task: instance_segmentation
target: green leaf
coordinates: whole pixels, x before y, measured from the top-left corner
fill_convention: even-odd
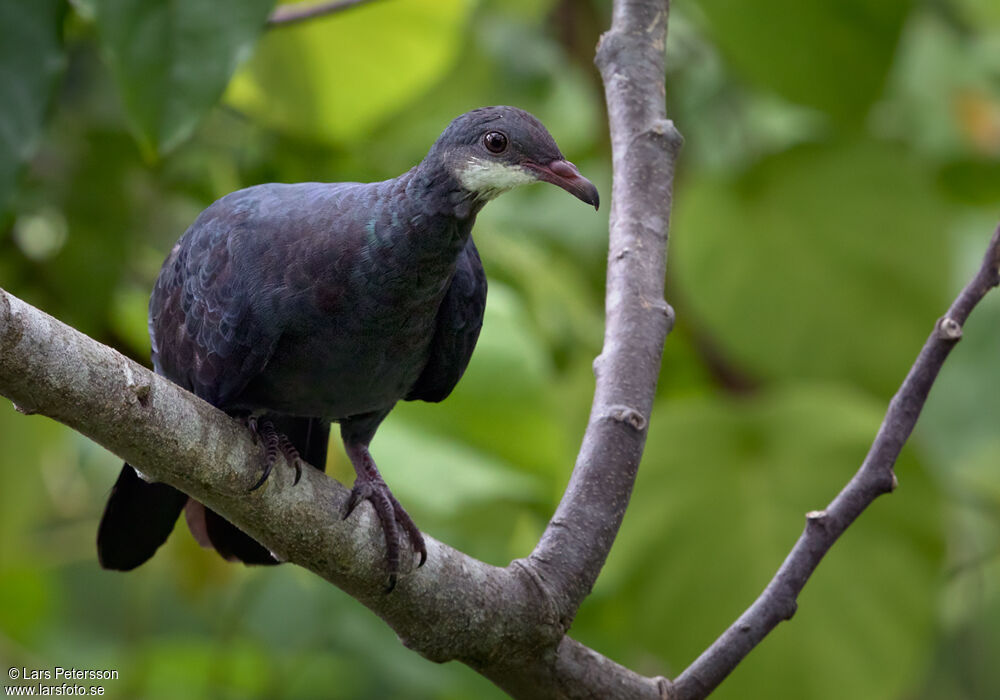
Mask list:
[[[924,12],[915,12],[907,26],[885,95],[872,114],[871,127],[884,138],[909,144],[913,150],[941,162],[955,162],[960,171],[943,173],[943,184],[959,197],[984,202],[995,202],[996,175],[986,164],[997,156],[997,106],[1000,96],[997,76],[1000,71],[1000,54],[996,49],[996,32],[982,31],[986,21],[976,20],[964,29],[956,15],[947,17],[926,7]]]
[[[46,109],[58,76],[64,65],[61,30],[64,7],[62,0],[34,0],[28,2],[9,1],[0,3],[0,115],[0,214],[4,211],[11,196],[20,167],[33,156],[40,138]]]
[[[960,202],[975,205],[992,205],[1000,201],[1000,163],[995,159],[967,159],[949,163],[942,167],[939,177],[942,190]]]
[[[566,425],[567,415],[574,413],[562,406],[557,393],[550,390],[556,378],[550,359],[518,295],[503,284],[491,282],[482,332],[468,368],[453,393],[444,402],[429,405],[423,402],[402,402],[394,409],[392,417],[476,447],[518,469],[543,474],[562,474],[572,460],[575,446]]]
[[[995,28],[1000,27],[1000,6],[992,0],[957,0],[954,4],[956,9],[963,15],[963,19],[972,26],[978,28]]]
[[[401,421],[389,420],[380,430],[373,449],[383,467],[382,471],[401,500],[435,512],[438,517],[450,516],[464,507],[472,507],[495,500],[540,500],[542,491],[539,479],[532,475],[518,472],[495,457]]]
[[[332,142],[343,142],[370,129],[439,79],[457,57],[464,25],[472,4],[466,0],[411,0],[405,3],[377,3],[348,12],[269,31],[247,68],[236,76],[226,97],[229,102],[267,124],[296,136]]]
[[[761,87],[773,91],[794,102],[819,109],[841,122],[859,123],[880,93],[892,60],[903,23],[912,4],[912,0],[768,0],[751,3],[728,0],[702,0],[699,4],[710,22],[710,29],[723,52],[730,57],[736,70]]]
[[[698,324],[720,345],[725,357],[755,374],[774,379],[809,378],[833,379],[859,383],[888,396],[899,383],[947,301],[944,291],[948,270],[946,211],[920,162],[893,148],[873,142],[802,148],[768,159],[736,180],[697,179],[679,190],[672,240],[672,257],[683,300],[679,323],[686,323],[683,311],[688,308]]]
[[[955,346],[935,383],[913,437],[927,450],[935,474],[956,502],[956,508],[978,511],[990,521],[986,529],[1000,535],[1000,434],[997,418],[1000,414],[1000,393],[997,388],[1000,377],[1000,299],[995,292],[986,296],[964,324],[961,342]],[[955,236],[956,263],[953,285],[956,291],[978,272],[995,222],[990,211],[964,221]],[[975,559],[977,554],[961,551],[969,544],[974,550],[977,537],[956,538],[953,555],[960,559]],[[996,551],[999,541],[983,549]]]
[[[646,452],[625,522],[592,600],[584,603],[575,631],[580,637],[619,638],[618,648],[601,649],[633,668],[642,662],[645,673],[675,674],[696,658],[762,591],[802,531],[805,512],[825,507],[856,471],[880,423],[883,404],[833,386],[807,385],[741,399],[702,398],[658,403],[653,413]],[[878,499],[830,551],[802,592],[796,617],[776,629],[719,688],[718,698],[897,698],[912,682],[931,645],[940,562],[943,548],[939,500],[930,483],[908,452],[896,467],[901,486],[892,496]]]
[[[101,40],[116,79],[129,119],[141,146],[147,155],[167,152],[188,137],[201,119],[218,100],[239,63],[247,58],[273,5],[275,0],[95,0],[96,19]]]
[[[956,346],[942,370],[928,401],[917,432],[918,439],[931,450],[945,479],[955,475],[950,472],[958,468],[968,456],[987,444],[996,443],[1000,438],[997,419],[1000,414],[1000,394],[997,390],[997,379],[1000,374],[1000,299],[989,295],[979,306],[965,324],[961,343]],[[988,236],[988,228],[978,241],[980,254],[984,250]],[[993,469],[993,476],[1000,487],[1000,469]]]

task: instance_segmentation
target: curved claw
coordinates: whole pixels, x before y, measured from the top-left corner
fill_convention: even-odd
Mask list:
[[[292,485],[297,485],[302,475],[302,462],[298,451],[285,434],[278,433],[278,447],[295,470],[296,474]]]
[[[269,461],[265,465],[263,472],[261,476],[257,482],[251,487],[250,486],[249,492],[253,492],[262,486],[268,478],[272,470],[273,466],[273,462]]]
[[[244,423],[247,427],[250,430],[254,445],[259,445],[260,437],[257,418],[251,415],[244,418]]]
[[[425,543],[422,535],[412,519],[399,503],[381,478],[373,476],[363,478],[359,476],[346,502],[342,519],[348,518],[360,502],[367,500],[371,503],[379,519],[385,540],[386,552],[386,560],[389,576],[389,584],[385,592],[389,593],[395,588],[400,567],[399,527],[405,531],[413,549],[420,555],[419,567],[425,563],[427,556]]]
[[[262,486],[270,475],[279,453],[283,455],[295,470],[294,486],[298,483],[302,475],[302,463],[298,451],[286,435],[277,432],[273,423],[269,419],[259,423],[256,417],[250,416],[245,419],[245,423],[250,430],[255,444],[259,444],[262,439],[265,445],[265,456],[263,473],[256,483],[248,491],[253,492]]]
[[[391,493],[389,495],[397,522],[401,525],[406,532],[414,551],[420,555],[420,560],[416,568],[421,567],[426,562],[427,556],[426,546],[422,534],[408,513],[403,508]]]
[[[362,490],[356,485],[352,488],[347,501],[341,519],[344,520],[348,519],[355,509],[358,504],[363,500],[360,491]]]

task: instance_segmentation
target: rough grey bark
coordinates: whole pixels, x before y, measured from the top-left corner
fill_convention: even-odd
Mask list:
[[[304,566],[348,592],[383,618],[406,645],[433,661],[462,660],[518,698],[660,698],[661,679],[646,679],[566,637],[565,632],[605,561],[627,504],[644,443],[664,339],[673,313],[662,299],[673,155],[680,140],[664,116],[663,57],[667,12],[666,1],[619,3],[611,30],[602,41],[598,62],[607,80],[615,162],[605,348],[595,365],[598,388],[581,455],[564,500],[534,554],[503,568],[489,566],[427,537],[428,561],[416,574],[402,577],[392,595],[384,595],[384,551],[381,532],[369,507],[346,522],[339,518],[348,490],[316,470],[305,470],[298,486],[291,485],[291,470],[276,469],[263,488],[248,493],[258,474],[261,456],[244,428],[213,407],[144,368],[0,290],[0,391],[26,412],[47,414],[97,441],[155,479],[169,483],[210,506],[273,550],[280,558]]]
[[[663,298],[674,161],[682,140],[665,113],[665,54],[668,2],[616,2],[611,29],[599,41],[596,60],[605,85],[613,152],[613,185],[610,218],[604,346],[594,365],[596,386],[589,422],[571,479],[559,506],[527,563],[554,604],[562,625],[567,629],[583,599],[589,594],[616,537],[628,503],[645,443],[665,338],[673,323],[673,311]]]
[[[262,456],[247,430],[222,412],[161,377],[0,289],[0,393],[12,400],[21,412],[45,414],[83,433],[155,478],[177,487],[210,506],[271,548],[281,558],[307,568],[356,597],[393,627],[403,643],[433,661],[461,660],[524,698],[590,697],[593,682],[629,689],[627,693],[603,697],[655,697],[655,684],[564,638],[557,615],[522,562],[503,568],[490,566],[427,537],[428,561],[415,575],[402,576],[393,594],[384,594],[384,545],[380,527],[370,508],[361,506],[348,522],[339,518],[348,490],[316,469],[305,469],[299,483],[293,486],[294,470],[278,467],[260,490],[248,492],[259,474]]]

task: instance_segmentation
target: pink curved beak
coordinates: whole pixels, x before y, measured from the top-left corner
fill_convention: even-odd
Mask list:
[[[531,162],[527,162],[523,165],[533,171],[539,180],[545,181],[559,186],[579,199],[594,206],[595,210],[599,210],[599,194],[595,185],[580,174],[578,168],[572,163],[566,160],[555,160],[546,165]]]

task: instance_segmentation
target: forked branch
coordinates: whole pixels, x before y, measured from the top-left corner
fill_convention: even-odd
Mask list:
[[[641,676],[564,636],[579,606],[592,587],[617,534],[643,450],[664,340],[674,316],[662,296],[673,169],[680,138],[664,113],[664,56],[668,0],[615,0],[613,27],[601,40],[597,60],[606,88],[614,163],[604,349],[594,365],[597,383],[589,425],[566,494],[533,554],[504,568],[489,566],[428,537],[428,563],[414,575],[403,577],[392,595],[382,593],[382,534],[369,511],[347,523],[336,517],[348,493],[340,484],[311,468],[294,487],[288,470],[278,470],[261,490],[249,493],[260,457],[246,430],[220,411],[111,350],[0,290],[0,391],[26,413],[39,412],[67,424],[141,468],[147,475],[175,486],[213,508],[287,560],[307,567],[357,598],[391,625],[406,645],[433,661],[461,660],[518,698],[671,698],[687,700],[706,697],[777,624],[794,614],[797,596],[833,543],[873,500],[896,486],[892,466],[915,424],[938,373],[973,308],[998,281],[1000,273],[1000,228],[993,237],[981,268],[935,328],[894,399],[862,468],[825,510],[808,514],[805,530],[770,584],[748,610],[675,681]],[[270,23],[284,24],[352,7],[372,0],[343,0],[278,9]]]

